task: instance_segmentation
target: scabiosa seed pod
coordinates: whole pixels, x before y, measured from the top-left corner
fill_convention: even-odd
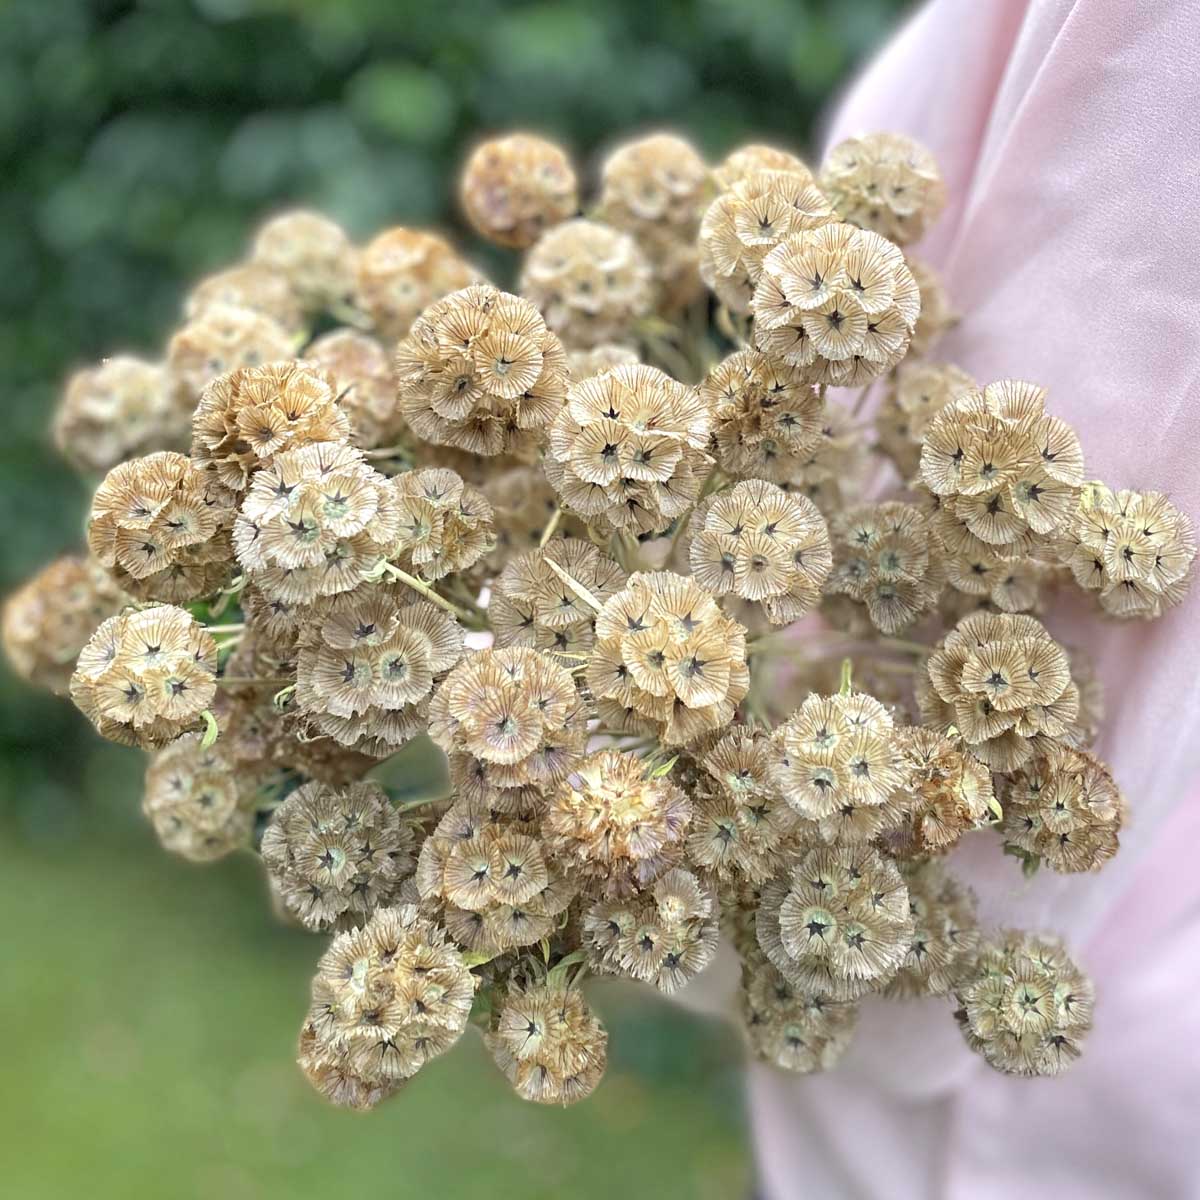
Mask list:
[[[945,187],[936,161],[927,149],[907,136],[891,133],[875,133],[842,141],[831,150],[820,170],[820,185],[830,199],[841,220],[877,232],[900,246],[920,239],[945,204]]]
[[[392,479],[399,528],[392,561],[431,582],[471,567],[491,550],[494,540],[494,512],[482,492],[465,484],[455,472],[447,469],[430,468],[406,472]]]
[[[394,549],[401,530],[401,506],[393,483],[367,465],[360,452],[341,442],[321,442],[278,454],[266,468],[257,471],[237,517],[233,537],[238,562],[265,594],[290,603],[310,603],[318,597],[348,592],[364,581]]]
[[[538,549],[543,535],[558,509],[557,496],[539,465],[520,464],[492,473],[480,486],[494,511],[495,544],[483,562],[487,575],[493,578],[501,574],[505,567],[517,557]],[[554,531],[566,538],[584,538],[587,530],[578,519],[560,512]],[[496,596],[494,592],[488,608],[494,607]],[[492,613],[489,619],[494,621],[496,614]]]
[[[60,695],[66,695],[81,650],[102,622],[120,611],[127,599],[106,571],[89,559],[71,555],[54,560],[26,582],[5,601],[0,626],[0,638],[6,658],[14,672],[26,681]]]
[[[954,1013],[969,1047],[999,1072],[1027,1076],[1048,1076],[1060,1074],[1080,1056],[1084,1039],[1091,1028],[1094,993],[1092,982],[1080,971],[1058,939],[1008,929],[983,943],[954,992],[960,1008]]]
[[[917,726],[903,726],[895,732],[901,758],[902,783],[892,802],[901,812],[900,820],[883,832],[883,843],[893,857],[910,861],[947,853],[967,831],[979,828],[987,821],[994,799],[991,772],[958,741],[935,730]]]
[[[679,383],[655,367],[640,364],[616,367],[569,386],[566,403],[551,425],[545,472],[565,508],[585,520],[618,531],[659,533],[690,508],[698,496],[707,465],[704,451],[712,428],[713,406],[695,389]]]
[[[936,861],[901,868],[908,893],[913,932],[905,959],[886,989],[887,996],[900,998],[947,995],[976,951],[979,941],[975,895]]]
[[[600,751],[583,760],[548,799],[542,827],[548,849],[570,874],[598,896],[625,897],[644,889],[680,862],[692,806],[683,791],[664,777],[654,777],[639,757],[614,751]]]
[[[291,291],[306,312],[317,313],[348,302],[354,293],[357,253],[347,234],[338,224],[322,214],[306,210],[291,210],[270,218],[259,229],[254,240],[250,260],[269,269],[286,281]]]
[[[519,452],[533,446],[563,404],[567,382],[567,361],[562,345],[530,301],[486,285],[476,285],[450,294],[424,310],[396,351],[395,366],[399,404],[403,417],[420,438],[486,456]]]
[[[766,256],[792,235],[818,228],[836,220],[834,212],[806,169],[781,171],[763,170],[748,173],[716,197],[705,212],[699,228],[700,276],[721,302],[734,312],[751,313],[752,302]]]
[[[1049,743],[1071,734],[1078,713],[1079,694],[1071,679],[1067,655],[1036,618],[1023,615],[977,613],[964,618],[938,645],[927,661],[927,676],[918,676],[917,697],[924,723],[939,731],[956,727],[974,755],[995,771],[1011,771],[1021,766]]]
[[[837,222],[795,233],[778,243],[764,259],[751,304],[757,348],[803,370],[808,381],[836,386],[860,386],[891,370],[906,354],[920,309],[919,290],[901,252],[880,235]]]
[[[460,798],[422,845],[415,880],[423,905],[437,905],[450,936],[470,952],[492,955],[535,944],[555,934],[560,918],[577,894],[577,884],[549,857],[536,822],[517,815],[502,815]]]
[[[331,1045],[324,1043],[318,1036],[316,1023],[308,1022],[302,1029],[299,1041],[297,1062],[311,1086],[334,1106],[357,1112],[368,1112],[398,1091],[403,1081],[385,1082],[361,1075],[354,1068],[354,1055],[348,1044]]]
[[[319,961],[312,987],[312,1003],[301,1043],[301,1065],[312,1081],[336,1103],[340,1099],[327,1074],[332,1069],[346,1072],[367,1089],[392,1090],[456,1042],[466,1027],[476,984],[458,949],[448,942],[444,928],[420,914],[413,904],[377,908],[362,928],[339,933]],[[352,1094],[363,1094],[352,1085]]]
[[[816,389],[805,381],[803,371],[751,349],[736,351],[711,369],[700,386],[701,396],[710,404],[715,414],[712,451],[719,465],[731,475],[765,479],[778,483],[788,482],[820,443],[824,406]]]
[[[844,490],[862,476],[865,461],[862,444],[855,435],[848,409],[844,407],[824,409],[817,443],[780,485],[784,490],[807,496],[829,519],[843,503]]]
[[[835,998],[826,991],[806,988],[789,981],[755,946],[742,963],[741,1010],[744,1031],[751,1050],[758,1059],[780,1069],[799,1074],[808,1074],[831,1069],[845,1052],[855,1031],[859,1011],[857,1003]]]
[[[278,455],[317,443],[346,441],[351,433],[350,423],[341,406],[337,382],[328,373],[302,362],[290,361],[236,369],[220,375],[205,387],[193,417],[192,458],[201,466],[211,469],[224,486],[241,493],[249,487],[253,473],[269,465]]]
[[[586,655],[593,647],[594,612],[547,563],[552,561],[602,603],[624,586],[627,576],[615,562],[600,553],[592,543],[575,538],[552,539],[545,547],[509,560],[495,583],[488,607],[489,618],[498,646],[519,645],[560,652]]]
[[[580,759],[586,739],[587,714],[571,676],[547,654],[520,646],[475,652],[455,668],[435,692],[430,711],[430,737],[448,753],[465,754],[481,765],[485,778],[495,788],[552,787],[564,780]]]
[[[925,358],[944,333],[958,323],[960,316],[953,308],[941,277],[926,263],[911,254],[906,254],[906,261],[919,289],[921,301],[921,309],[912,337],[908,354],[913,359]]]
[[[80,471],[104,472],[126,459],[160,450],[185,449],[188,441],[188,416],[174,403],[165,366],[127,355],[116,355],[70,376],[54,417],[53,434],[57,449]]]
[[[583,942],[591,968],[598,973],[617,975],[652,984],[665,995],[677,991],[709,965],[716,953],[719,936],[716,893],[688,870],[677,867],[663,875],[649,889],[630,899],[597,901],[587,908],[582,917]]]
[[[693,803],[693,815],[687,839],[688,863],[723,883],[743,879],[760,883],[783,870],[786,855],[794,850],[802,819],[783,799],[771,775],[772,753],[767,735],[737,728],[725,733],[706,754],[689,790]]]
[[[627,586],[606,601],[596,618],[596,642],[586,669],[586,679],[603,717],[618,720],[624,712],[655,729],[665,744],[682,745],[726,726],[749,688],[744,627],[724,614],[714,598],[693,579],[665,572],[631,574]]]
[[[475,149],[465,165],[460,182],[460,199],[469,223],[482,237],[503,246],[522,250],[532,245],[545,230],[575,215],[579,208],[577,178],[566,153],[558,145],[530,133],[516,133],[483,142]]]
[[[812,694],[772,736],[774,780],[788,804],[826,840],[853,843],[868,841],[894,813],[888,802],[903,778],[892,716],[880,702],[865,693],[851,692],[827,696]]]
[[[339,382],[341,407],[348,417],[352,427],[350,438],[354,445],[364,450],[391,445],[404,437],[407,427],[399,413],[390,358],[375,338],[352,328],[337,328],[316,339],[304,351],[305,361]]]
[[[570,382],[579,382],[600,374],[614,367],[636,365],[639,361],[636,349],[617,343],[603,343],[590,349],[569,351],[567,355]]]
[[[365,781],[337,789],[314,781],[294,790],[274,812],[261,840],[263,864],[287,911],[310,930],[321,931],[361,924],[375,909],[393,902],[403,878],[415,869],[415,837],[411,826],[404,824],[383,789],[375,782]]]
[[[192,415],[206,386],[218,377],[241,368],[288,360],[293,356],[294,344],[291,334],[274,319],[251,309],[213,303],[181,327],[172,337],[167,347],[166,368],[173,402],[179,410]]]
[[[184,610],[173,606],[157,606],[138,611],[128,610],[104,621],[83,648],[70,683],[71,698],[102,736],[119,743],[148,749],[163,746],[195,728],[201,713],[210,705],[216,688],[217,647],[209,633]]]
[[[806,175],[811,181],[812,173],[805,163],[789,151],[767,145],[751,143],[735,149],[713,169],[714,182],[721,191],[726,191],[743,179],[761,171],[777,171]]]
[[[1068,529],[1083,478],[1083,459],[1078,437],[1065,422],[1044,413],[1045,390],[1021,381],[1003,380],[959,398],[942,409],[928,425],[920,460],[921,479],[938,498],[946,520],[956,519],[967,533],[1012,559],[1051,543]],[[951,556],[971,545],[969,539],[955,539],[944,524],[943,540]]]
[[[906,628],[935,608],[947,578],[942,556],[926,519],[917,506],[895,501],[858,506],[840,511],[832,523],[833,568],[826,584],[827,593],[846,596],[865,607],[871,624],[883,634],[892,635]]]
[[[966,372],[951,364],[905,361],[895,371],[875,417],[875,431],[879,446],[895,465],[901,476],[907,479],[915,475],[919,468],[922,445],[931,421],[943,409],[976,389],[976,383]],[[924,309],[925,295],[922,291],[922,305]]]
[[[184,310],[186,321],[201,319],[209,308],[238,308],[258,313],[271,319],[292,336],[303,334],[305,321],[300,302],[287,279],[265,265],[251,262],[238,264],[205,277],[185,297]]]
[[[510,979],[484,1039],[494,1059],[521,1098],[535,1103],[569,1105],[588,1097],[602,1078],[607,1062],[607,1032],[589,1008],[579,988],[556,981]]]
[[[651,265],[633,238],[601,222],[576,218],[549,229],[528,251],[521,273],[519,291],[543,313],[546,323],[570,349],[583,349],[628,338],[637,321],[652,310],[655,298]]]
[[[367,313],[376,332],[384,339],[399,339],[406,336],[418,315],[436,301],[450,294],[482,281],[482,274],[464,259],[441,237],[432,233],[396,226],[380,233],[361,250],[357,263],[356,304]]]
[[[789,872],[764,884],[756,921],[759,947],[788,981],[800,987],[826,993],[836,999],[851,1000],[885,987],[903,963],[914,933],[907,889],[895,865],[870,846],[836,846],[811,849]]]
[[[93,497],[87,531],[88,546],[95,560],[109,572],[122,589],[137,599],[186,603],[219,590],[232,576],[231,531],[236,511],[236,498],[209,472],[196,467],[188,457],[174,452],[160,452],[122,463],[108,473]]]
[[[164,848],[194,862],[211,862],[250,844],[254,823],[254,782],[243,776],[221,742],[204,748],[198,735],[189,735],[152,754],[145,775],[143,810]]]
[[[1090,483],[1084,487],[1070,524],[1067,562],[1078,584],[1086,590],[1097,592],[1104,611],[1115,617],[1153,619],[1180,603],[1186,593],[1197,548],[1192,521],[1159,492],[1114,491],[1101,483]]]
[[[1065,873],[1098,870],[1117,852],[1126,803],[1107,766],[1089,752],[1053,745],[1006,780],[1000,795],[1003,814],[1000,830],[1008,843],[1046,862],[1053,869]]]
[[[434,688],[463,657],[463,630],[452,617],[425,601],[413,601],[376,588],[364,595],[352,593],[327,603],[323,613],[304,625],[296,660],[296,707],[311,731],[329,737],[339,744],[378,757],[387,756],[427,729],[430,698]]]
[[[689,525],[691,569],[696,581],[714,595],[734,594],[761,605],[771,624],[789,624],[816,608],[832,564],[829,531],[817,507],[803,495],[790,494],[771,483],[756,478],[742,481],[698,505]]]

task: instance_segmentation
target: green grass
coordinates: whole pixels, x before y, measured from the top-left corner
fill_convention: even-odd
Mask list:
[[[125,820],[138,795],[135,756],[100,752],[111,785],[100,803],[85,798],[71,838],[15,832],[0,883],[6,929],[0,1021],[6,1033],[0,1089],[0,1159],[5,1162],[3,1194],[29,1200],[60,1200],[64,1196],[186,1198],[341,1197],[375,1193],[396,1200],[411,1197],[584,1197],[729,1198],[746,1193],[749,1177],[735,1045],[729,1032],[627,988],[596,987],[594,996],[610,1030],[609,1075],[591,1099],[569,1110],[545,1110],[514,1099],[473,1031],[383,1108],[367,1116],[331,1110],[310,1090],[293,1063],[295,1035],[305,1009],[309,977],[325,940],[277,925],[269,913],[257,864],[249,855],[203,869],[166,856],[144,829]]]

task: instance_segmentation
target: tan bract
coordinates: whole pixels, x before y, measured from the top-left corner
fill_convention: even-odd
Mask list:
[[[562,406],[567,387],[567,362],[562,345],[530,301],[483,284],[452,293],[424,310],[396,351],[395,370],[400,412],[419,438],[487,456],[530,450]]]
[[[926,148],[907,136],[889,133],[876,133],[844,140],[832,149],[820,169],[820,184],[842,220],[879,233],[900,246],[918,240],[940,212],[945,202],[945,187],[936,161]]]
[[[968,374],[952,364],[906,361],[899,366],[893,374],[875,417],[875,430],[880,448],[892,459],[903,479],[908,480],[918,472],[922,445],[930,423],[945,407],[976,390],[976,384]],[[925,296],[922,292],[922,305],[924,309]]]
[[[349,302],[354,293],[357,252],[345,231],[335,222],[319,213],[305,210],[294,210],[279,214],[263,224],[255,237],[251,255],[252,261],[269,269],[285,280],[305,312],[318,313],[337,305]]]
[[[532,245],[544,230],[574,216],[579,208],[577,181],[567,154],[557,145],[533,134],[518,133],[480,143],[464,166],[460,187],[460,200],[469,222],[480,235],[500,245],[523,250]]]
[[[572,350],[567,355],[570,382],[579,382],[600,374],[614,367],[634,365],[640,361],[636,349],[617,343],[603,343],[592,348]]]
[[[909,354],[913,360],[924,359],[944,334],[959,322],[960,316],[953,308],[940,275],[928,264],[912,255],[907,253],[906,261],[919,289],[921,301],[921,309],[910,343]]]
[[[713,175],[716,186],[722,191],[726,191],[745,178],[760,171],[776,171],[806,175],[811,181],[812,173],[805,163],[789,151],[767,145],[751,143],[735,149],[714,168]]]
[[[913,932],[905,960],[885,991],[889,997],[945,996],[949,993],[978,947],[979,937],[974,894],[966,888],[936,860],[901,869],[908,893]]]
[[[604,343],[619,342],[632,336],[636,322],[650,312],[655,301],[652,270],[642,250],[631,236],[599,221],[576,219],[557,225],[542,236],[527,253],[521,274],[519,289],[544,315],[547,326],[561,337],[569,349],[587,349]]]
[[[392,480],[398,519],[398,531],[392,561],[425,580],[434,581],[473,566],[492,549],[495,535],[493,510],[482,492],[465,484],[455,472],[445,469],[430,468],[405,472]]]
[[[186,296],[184,304],[185,317],[189,321],[200,319],[211,308],[238,308],[258,313],[272,320],[294,337],[303,333],[305,323],[300,301],[286,278],[264,265],[250,262],[236,265],[203,278]]]
[[[351,442],[363,450],[390,446],[404,437],[407,427],[399,412],[390,357],[377,339],[355,329],[338,328],[314,340],[304,351],[304,360],[337,381],[341,406],[352,424]]]

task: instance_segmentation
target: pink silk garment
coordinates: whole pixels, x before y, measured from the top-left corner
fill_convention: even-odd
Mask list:
[[[959,364],[982,383],[1010,376],[1048,387],[1048,410],[1070,422],[1082,438],[1087,474],[1117,487],[1161,490],[1200,523],[1200,0],[935,0],[920,10],[852,89],[833,119],[828,146],[851,134],[887,130],[910,134],[931,148],[946,175],[949,204],[916,253],[940,271],[962,322],[934,347],[932,358]],[[1110,763],[1132,809],[1119,855],[1098,874],[1063,876],[1044,869],[1027,882],[992,834],[974,834],[950,861],[979,893],[982,920],[1059,932],[1098,988],[1095,1023],[1082,1059],[1059,1079],[1029,1080],[999,1076],[965,1049],[946,1001],[865,1002],[857,1038],[838,1068],[824,1076],[793,1077],[756,1064],[748,1086],[762,1191],[767,1200],[1095,1198],[1200,1198],[1200,585],[1182,605],[1154,623],[1102,620],[1083,602],[1046,614],[1051,633],[1091,652],[1106,690],[1107,711],[1098,753]],[[726,963],[695,1001],[729,1010],[734,975]]]

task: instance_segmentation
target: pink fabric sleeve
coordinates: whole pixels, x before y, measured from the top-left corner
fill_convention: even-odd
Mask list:
[[[830,128],[829,145],[853,133],[895,129],[928,144],[943,166],[951,200],[917,254],[939,268],[962,321],[933,351],[985,382],[1004,377],[1027,378],[1049,388],[1048,407],[1079,430],[1089,474],[1115,486],[1162,490],[1195,519],[1200,517],[1200,227],[1196,215],[1200,157],[1200,5],[1157,0],[933,0],[906,26],[846,97]],[[1023,1081],[996,1076],[966,1052],[944,1003],[867,1004],[859,1036],[838,1073],[800,1080],[755,1068],[750,1100],[765,1191],[770,1198],[1084,1197],[1200,1196],[1200,1142],[1171,1132],[1200,1119],[1200,879],[1194,864],[1200,828],[1200,587],[1184,603],[1154,624],[1105,622],[1081,602],[1049,613],[1046,623],[1062,641],[1089,650],[1107,690],[1107,719],[1098,752],[1111,763],[1133,812],[1118,857],[1098,875],[1065,877],[1044,871],[1027,883],[993,838],[971,838],[954,860],[979,893],[985,920],[1060,931],[1099,986],[1096,1026],[1082,1063],[1057,1081]]]

